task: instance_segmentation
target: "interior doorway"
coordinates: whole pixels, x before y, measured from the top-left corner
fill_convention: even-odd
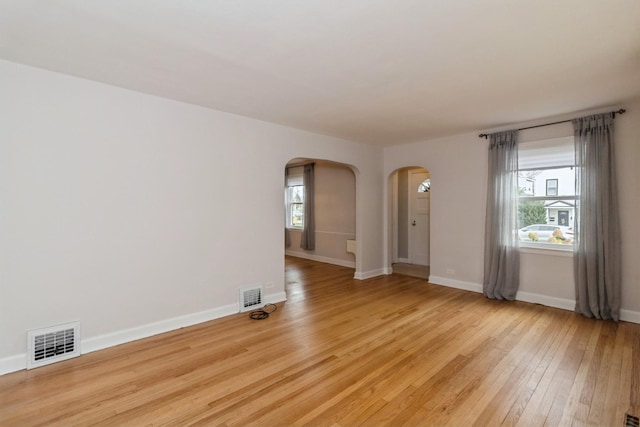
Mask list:
[[[428,278],[430,261],[430,211],[431,177],[428,169],[416,167],[410,167],[397,170],[391,175],[392,227],[392,268],[394,273],[400,273],[424,278]]]
[[[284,204],[285,208],[284,223],[284,237],[285,255],[317,261],[357,269],[356,214],[356,196],[357,170],[350,165],[322,159],[296,158],[287,163],[284,171]],[[313,224],[310,228],[315,241],[313,247],[302,247],[302,234],[309,223]],[[312,189],[307,188],[305,180],[305,165],[313,165]],[[305,209],[311,200],[310,212]],[[313,216],[311,222],[309,215]]]
[[[430,223],[429,219],[430,213],[430,182],[429,173],[423,169],[410,170],[410,184],[408,201],[409,205],[409,226],[408,230],[409,240],[409,252],[408,250],[410,264],[425,266],[429,266],[429,239],[430,231],[429,227]]]

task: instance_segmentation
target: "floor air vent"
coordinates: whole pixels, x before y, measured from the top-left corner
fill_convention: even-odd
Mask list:
[[[627,427],[636,427],[640,426],[640,418],[626,413],[625,418],[625,422],[624,426]]]
[[[72,322],[66,324],[54,326],[37,330],[28,331],[28,352],[27,369],[31,369],[75,357],[80,356],[79,339],[79,322]]]
[[[257,287],[244,288],[240,289],[240,312],[247,311],[263,307],[263,290],[261,286],[255,286]]]

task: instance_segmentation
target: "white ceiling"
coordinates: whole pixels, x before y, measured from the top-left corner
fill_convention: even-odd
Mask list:
[[[169,0],[0,0],[0,58],[190,103],[351,140],[386,145],[417,141],[457,133],[479,130],[581,110],[619,104],[640,96],[640,0]]]

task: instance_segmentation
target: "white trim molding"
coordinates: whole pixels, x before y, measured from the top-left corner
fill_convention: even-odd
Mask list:
[[[239,313],[238,304],[234,303],[229,305],[160,321],[102,335],[81,340],[81,354],[93,352],[129,342],[197,324]],[[21,354],[0,359],[0,375],[25,369],[27,364],[27,353]],[[274,303],[286,301],[286,292],[265,295],[265,302]]]
[[[287,292],[278,292],[280,293],[270,294],[265,294],[264,299],[266,303],[273,303],[273,304],[286,301],[287,300],[286,293]]]
[[[519,291],[516,295],[516,300],[524,302],[533,303],[574,312],[575,308],[575,300],[565,299],[539,294]],[[482,285],[476,283],[460,281],[442,277],[434,276],[429,276],[430,283],[478,293],[482,293]],[[631,310],[621,309],[620,314],[620,320],[633,323],[640,324],[640,312]]]
[[[383,268],[381,269],[372,270],[365,272],[360,272],[356,271],[354,275],[354,279],[361,280],[365,280],[371,278],[380,276],[388,274],[387,269]]]
[[[436,276],[429,276],[429,283],[440,285],[463,290],[470,291],[478,293],[482,293],[482,285],[470,282],[456,280],[448,278]]]
[[[321,262],[351,268],[355,268],[355,261],[344,260],[340,259],[332,258],[310,254],[304,252],[300,252],[289,249],[285,250],[285,255],[289,256]]]
[[[562,309],[569,311],[574,311],[575,307],[575,300],[564,299],[560,298],[552,297],[540,294],[525,292],[518,291],[516,295],[516,300],[530,303],[539,304],[550,307]]]
[[[633,323],[640,324],[640,313],[639,311],[635,311],[623,309],[621,309],[620,312],[620,320]]]
[[[177,329],[190,326],[234,314],[238,313],[238,305],[235,303],[230,305],[163,320],[90,338],[82,340],[82,354],[87,353],[145,338]]]
[[[11,356],[0,359],[0,375],[2,375],[13,372],[26,369],[27,361],[27,353]]]

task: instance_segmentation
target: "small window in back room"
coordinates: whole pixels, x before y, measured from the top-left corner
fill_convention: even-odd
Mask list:
[[[287,186],[285,190],[286,210],[287,217],[286,220],[288,228],[303,228],[304,224],[304,199],[305,193],[304,188],[302,170],[298,174],[296,170],[292,170],[287,177]]]

